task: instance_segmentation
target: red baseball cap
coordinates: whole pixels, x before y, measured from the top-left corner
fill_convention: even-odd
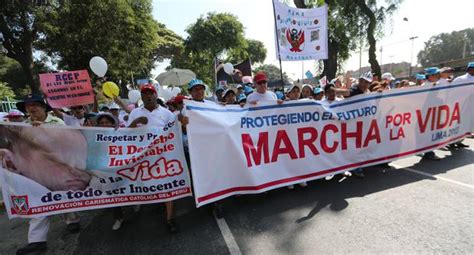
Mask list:
[[[174,103],[178,104],[183,102],[184,99],[188,99],[187,97],[182,95],[179,95],[174,98]]]
[[[156,94],[157,94],[157,92],[155,88],[152,84],[145,84],[147,85],[143,85],[140,90],[141,92],[142,93],[146,91],[151,91]]]
[[[256,73],[253,79],[254,82],[257,83],[261,82],[262,81],[268,81],[267,75],[266,74],[262,72],[257,72],[259,73]]]

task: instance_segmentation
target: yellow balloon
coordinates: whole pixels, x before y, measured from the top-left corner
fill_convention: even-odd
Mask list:
[[[113,82],[112,82],[109,81],[102,84],[102,90],[104,95],[110,98],[113,98],[118,96],[120,91],[118,85]]]

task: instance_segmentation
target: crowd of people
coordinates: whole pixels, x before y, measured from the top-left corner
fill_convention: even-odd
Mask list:
[[[189,166],[189,156],[187,145],[186,127],[189,123],[184,106],[184,99],[211,104],[232,105],[239,105],[243,107],[253,107],[263,102],[272,102],[283,105],[286,101],[309,100],[315,100],[325,104],[331,104],[354,96],[380,92],[393,89],[401,89],[412,86],[445,86],[460,82],[474,81],[474,62],[470,62],[464,75],[454,78],[452,68],[438,68],[434,67],[426,68],[424,74],[417,74],[415,82],[404,80],[397,81],[391,73],[385,73],[379,78],[370,72],[364,73],[357,79],[350,80],[350,84],[345,84],[339,79],[333,79],[329,83],[316,86],[308,84],[293,84],[284,90],[270,91],[268,87],[268,78],[266,74],[261,72],[255,74],[252,80],[247,79],[233,87],[218,87],[211,97],[206,97],[206,91],[208,87],[202,80],[194,79],[187,84],[187,95],[181,94],[167,101],[160,98],[156,88],[152,83],[140,87],[142,105],[129,106],[121,99],[117,97],[112,99],[113,103],[100,106],[96,101],[93,106],[85,105],[72,106],[68,109],[54,109],[49,106],[43,95],[28,95],[17,103],[17,109],[11,111],[5,116],[3,121],[28,123],[33,126],[50,125],[62,125],[78,127],[101,127],[118,129],[127,127],[132,128],[163,127],[171,121],[179,120],[182,126],[185,154]],[[29,220],[28,245],[18,250],[16,254],[27,254],[47,250],[47,236],[50,222],[47,216]],[[173,217],[173,202],[165,202],[166,212],[164,220],[170,233],[177,233],[178,229]],[[80,231],[80,216],[76,213],[66,213],[64,217],[69,231],[73,233]],[[119,230],[124,220],[122,208],[118,207],[110,209],[113,213],[113,230]],[[353,176],[364,178],[363,169],[357,169],[351,172],[342,173],[346,177]],[[217,217],[222,217],[222,209],[219,203],[214,203],[211,208]],[[421,155],[424,159],[435,160],[441,160],[433,151]],[[449,149],[468,147],[461,142],[449,145]],[[302,182],[298,185],[305,188],[308,183]],[[9,145],[0,142],[0,149]],[[3,159],[1,164],[8,164],[8,160]],[[288,189],[295,189],[292,184]],[[139,206],[135,206],[135,210],[139,210]],[[333,175],[325,178],[332,179]]]

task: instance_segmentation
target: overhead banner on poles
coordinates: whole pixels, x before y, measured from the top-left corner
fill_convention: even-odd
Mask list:
[[[281,58],[282,61],[294,61],[311,60],[328,59],[328,22],[327,20],[328,10],[326,5],[318,8],[305,9],[293,8],[286,5],[278,0],[273,0],[275,12],[275,22],[277,41],[276,39],[277,55],[277,59]]]
[[[420,87],[394,90],[358,96],[329,104],[314,100],[298,101],[288,101],[281,105],[258,105],[253,107],[225,106],[186,101],[186,114],[189,118],[188,132],[189,146],[196,203],[200,206],[237,194],[248,194],[257,193],[297,183],[316,179],[354,169],[386,162],[436,149],[460,140],[470,134],[474,126],[472,110],[474,106],[474,83],[432,87]]]
[[[31,218],[68,212],[129,205],[164,202],[192,195],[187,165],[185,160],[181,135],[181,126],[173,121],[164,128],[143,129],[83,128],[77,129],[58,126],[47,126],[33,127],[29,125],[12,125],[0,124],[0,182],[6,209],[10,218],[20,217]]]

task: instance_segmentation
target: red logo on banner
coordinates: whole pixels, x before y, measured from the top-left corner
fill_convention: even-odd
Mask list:
[[[13,213],[15,213],[19,215],[24,215],[28,214],[29,208],[28,200],[28,196],[27,195],[23,195],[21,196],[11,196],[11,201],[13,206],[12,211],[13,209]]]
[[[286,31],[286,37],[288,41],[292,47],[290,50],[290,51],[295,52],[300,52],[302,51],[301,46],[303,46],[305,41],[304,32],[303,30],[298,30],[294,28],[292,29],[288,28]]]

